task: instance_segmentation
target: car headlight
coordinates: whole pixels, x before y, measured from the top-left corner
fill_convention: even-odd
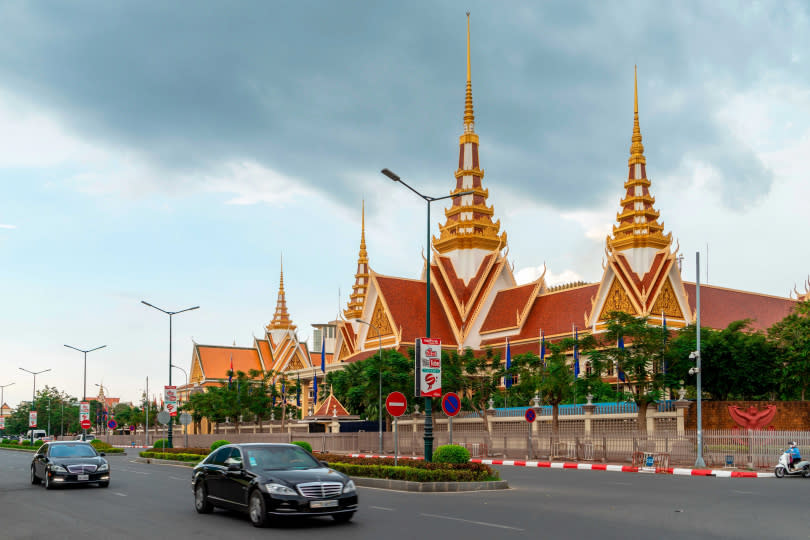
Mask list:
[[[356,491],[356,487],[354,482],[352,481],[354,480],[349,480],[345,485],[343,489],[343,493],[352,493]]]
[[[53,472],[67,472],[67,470],[63,466],[55,464],[51,464],[49,469]]]
[[[109,470],[109,467],[107,463],[103,463],[97,468],[97,472],[105,472]]]
[[[286,486],[280,484],[274,483],[264,485],[269,493],[275,495],[297,495],[297,493],[292,489]]]

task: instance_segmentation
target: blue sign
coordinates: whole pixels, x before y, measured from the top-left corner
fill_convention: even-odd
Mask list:
[[[647,454],[645,457],[645,466],[648,467],[653,467],[654,465],[654,455],[652,454]]]
[[[109,429],[115,429],[117,426],[117,422],[113,419],[111,419],[107,424]]]
[[[443,396],[442,401],[442,408],[446,415],[451,417],[457,415],[460,411],[460,399],[458,395],[453,392],[449,392]]]
[[[531,423],[535,421],[536,419],[536,414],[534,410],[535,409],[530,408],[526,410],[525,414],[525,418],[527,422]]]

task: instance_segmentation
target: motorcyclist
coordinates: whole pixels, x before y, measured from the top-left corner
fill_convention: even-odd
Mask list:
[[[790,441],[788,452],[791,458],[790,464],[790,468],[793,468],[795,464],[800,462],[801,460],[800,450],[797,446],[795,441]]]

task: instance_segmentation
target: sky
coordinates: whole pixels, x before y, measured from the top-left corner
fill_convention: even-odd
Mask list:
[[[601,279],[606,237],[615,221],[626,177],[633,116],[633,66],[638,64],[640,121],[655,207],[683,256],[683,278],[694,281],[696,252],[701,252],[701,281],[715,285],[786,297],[810,275],[810,251],[807,247],[810,150],[810,24],[806,2],[542,2],[289,2],[31,2],[8,0],[0,4],[0,316],[0,384],[9,405],[31,398],[34,377],[18,369],[45,370],[36,381],[82,396],[83,355],[64,346],[105,348],[87,355],[86,390],[138,401],[149,376],[150,394],[169,381],[169,317],[140,303],[144,300],[171,312],[198,305],[199,309],[173,317],[172,362],[189,370],[193,343],[249,346],[274,316],[282,257],[288,309],[302,340],[312,339],[312,324],[333,320],[346,305],[356,271],[363,200],[370,267],[380,274],[417,278],[421,272],[426,233],[424,202],[378,172],[388,167],[421,192],[441,197],[454,188],[466,82],[466,16],[470,10],[472,85],[484,186],[509,242],[508,256],[520,283],[534,280],[546,266],[548,284]],[[436,202],[431,227],[434,236],[444,215]],[[172,383],[184,383],[184,374],[175,368]]]

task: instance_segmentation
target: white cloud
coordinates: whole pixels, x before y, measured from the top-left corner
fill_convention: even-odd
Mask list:
[[[203,189],[208,192],[233,194],[233,198],[227,199],[226,204],[237,205],[251,205],[263,203],[278,207],[288,205],[296,201],[308,199],[316,195],[315,191],[302,187],[301,182],[264,166],[254,161],[244,161],[226,163],[217,174],[207,175],[203,178]]]
[[[580,274],[572,270],[564,270],[558,273],[546,271],[545,276],[546,285],[550,287],[563,284],[579,281],[583,279]],[[528,267],[522,268],[515,272],[515,278],[518,284],[522,284],[529,283],[539,278],[543,273],[545,266],[538,266],[536,267]]]
[[[16,229],[17,227],[16,225],[6,224],[0,224],[0,229]]]

